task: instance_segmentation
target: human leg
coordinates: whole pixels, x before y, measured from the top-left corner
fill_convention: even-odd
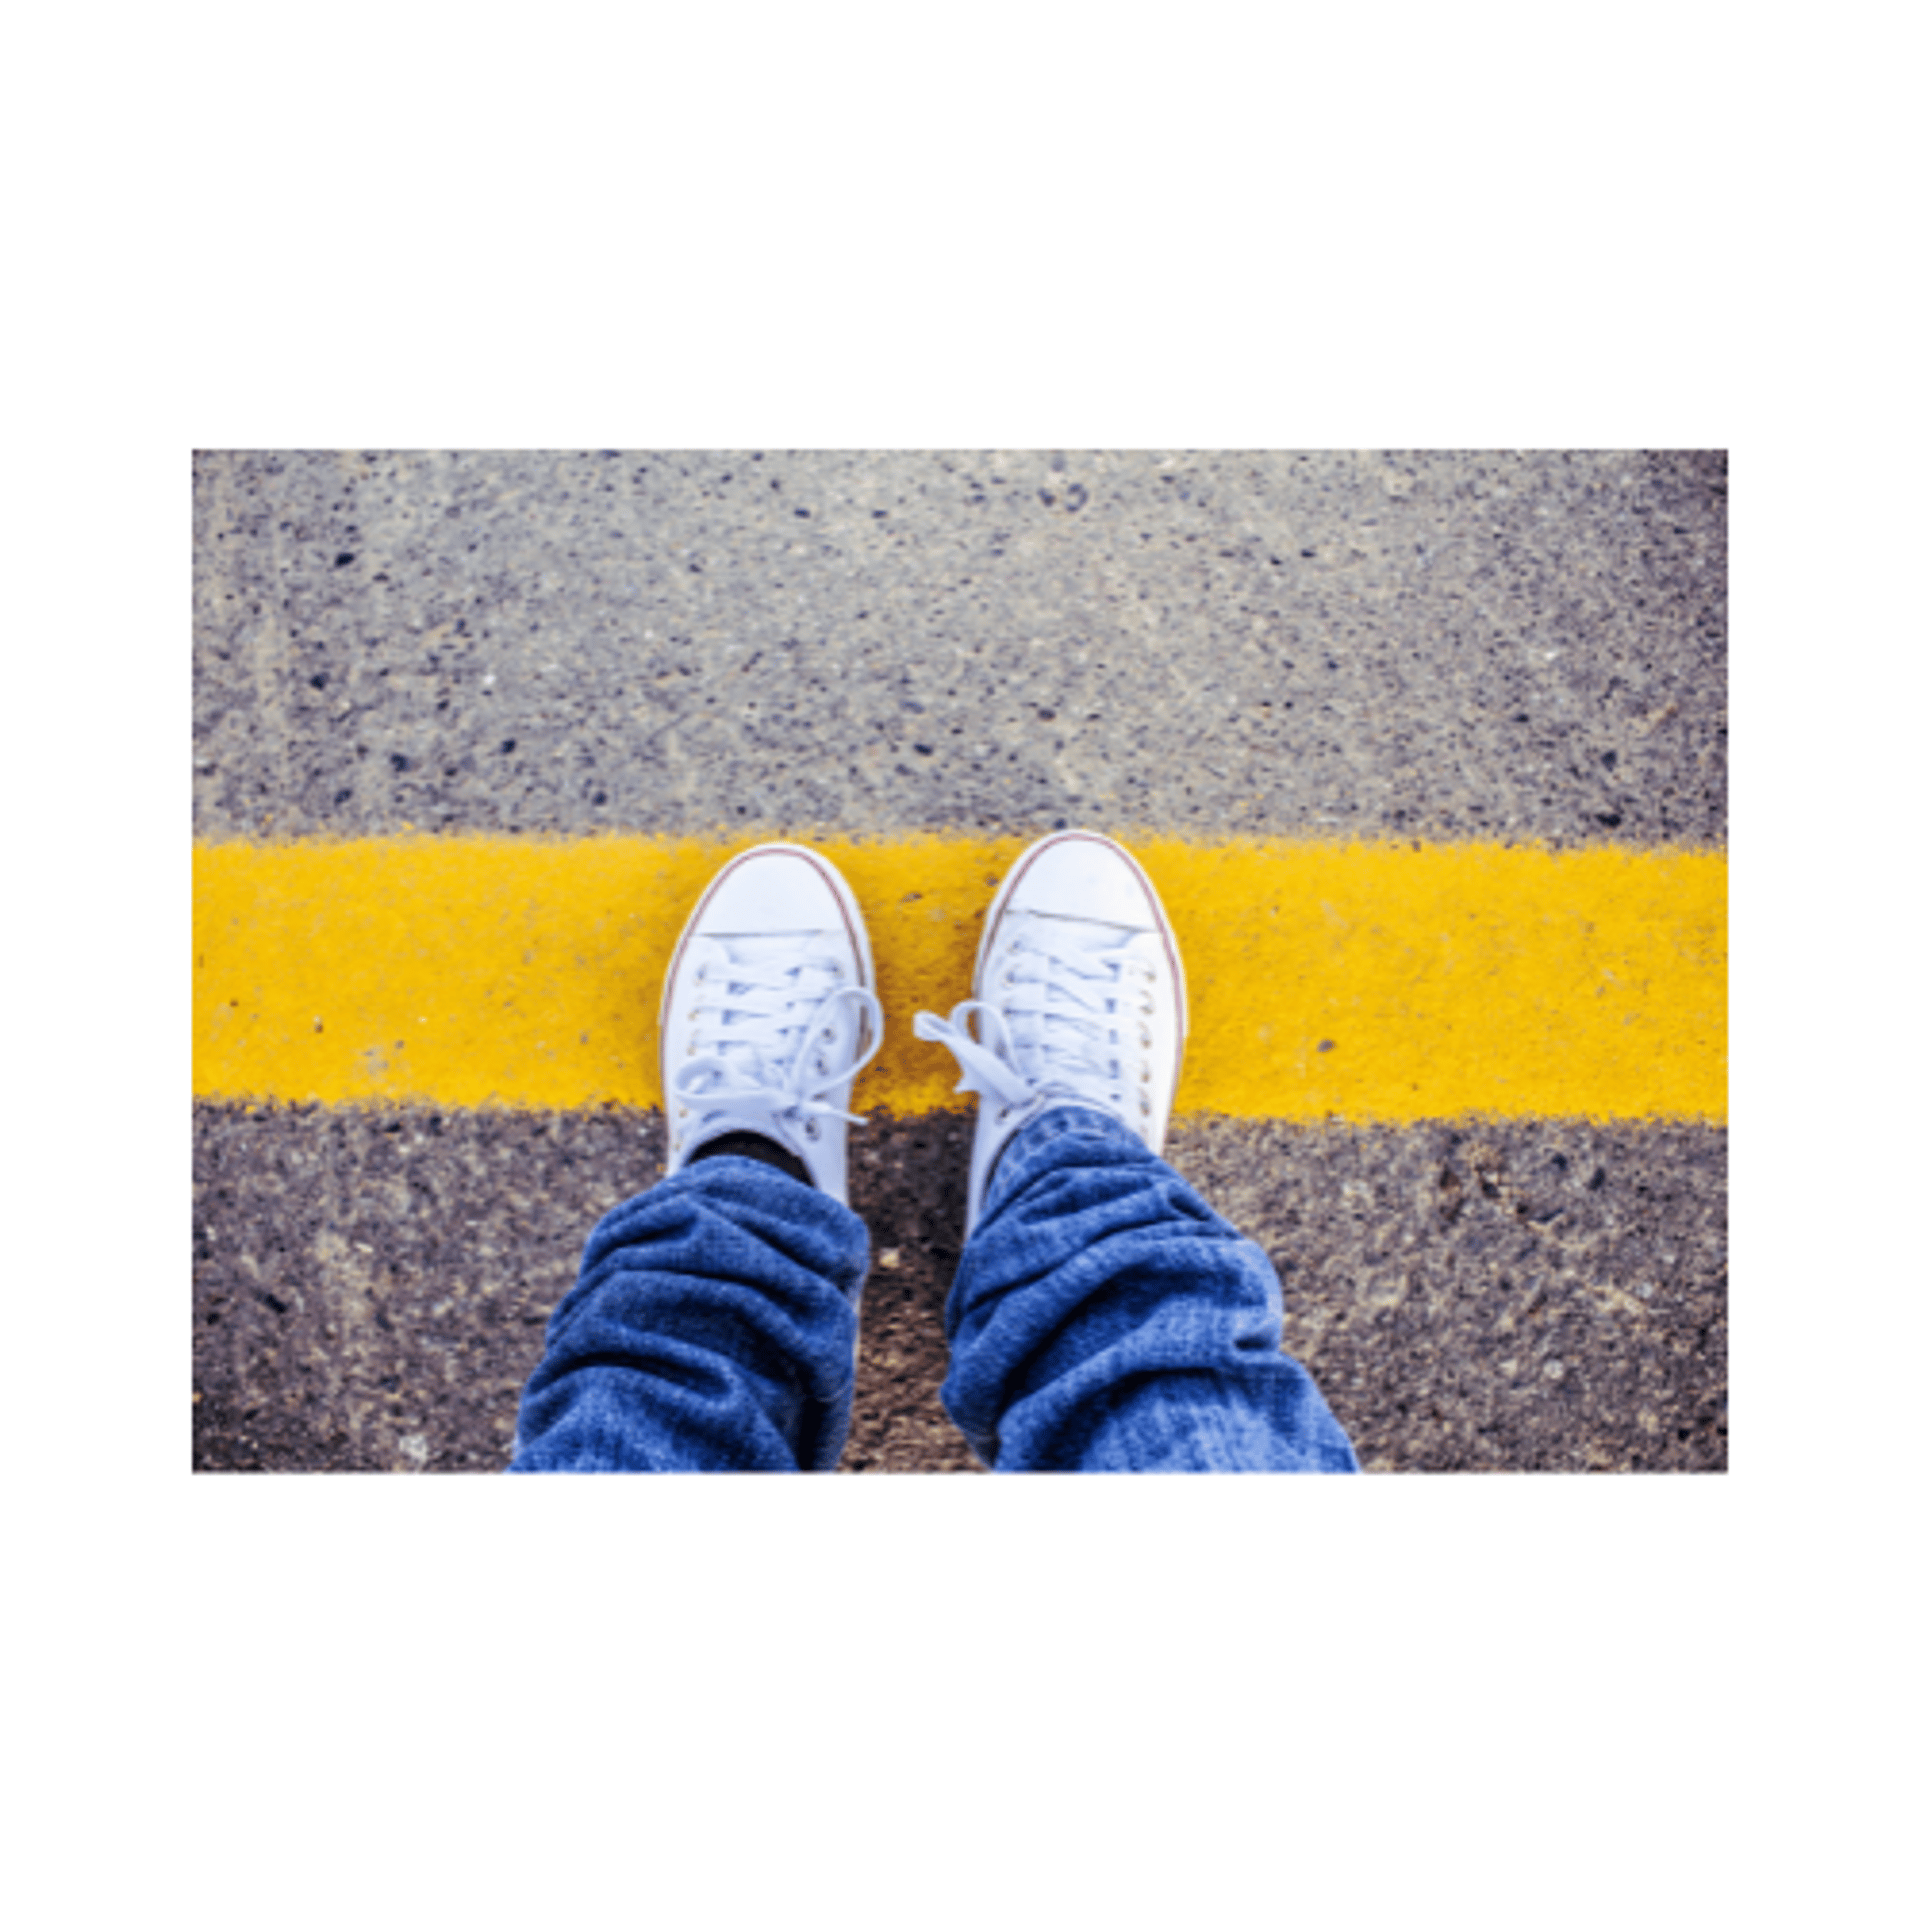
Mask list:
[[[547,1351],[524,1389],[514,1470],[824,1469],[834,1464],[846,1436],[867,1231],[846,1206],[846,1106],[855,1077],[880,1044],[881,1016],[864,927],[852,895],[830,864],[807,849],[773,845],[744,852],[716,877],[688,922],[669,968],[660,1017],[668,1126],[668,1178],[609,1213],[590,1235],[578,1281],[549,1322]]]
[[[844,1446],[852,1397],[859,1298],[868,1263],[867,1229],[842,1202],[771,1166],[729,1154],[702,1159],[607,1213],[589,1236],[577,1282],[550,1319],[545,1354],[523,1390],[513,1471],[825,1470]]]
[[[1001,1156],[985,1214],[968,1240],[946,1310],[952,1357],[943,1402],[979,1457],[1001,1470],[1160,1471],[1356,1471],[1351,1445],[1304,1366],[1282,1348],[1282,1301],[1277,1275],[1265,1252],[1213,1212],[1179,1175],[1110,1114],[1065,1106],[1041,1114],[1017,1132]]]
[[[1062,833],[1031,848],[1008,878],[990,911],[975,974],[975,997],[946,1021],[919,1014],[915,1032],[951,1047],[980,1098],[966,1246],[946,1312],[952,1359],[943,1401],[977,1453],[998,1469],[1357,1471],[1353,1449],[1304,1366],[1283,1351],[1279,1280],[1264,1252],[1218,1217],[1160,1157],[1185,1038],[1185,997],[1177,944],[1148,879],[1123,850],[1096,835]]]

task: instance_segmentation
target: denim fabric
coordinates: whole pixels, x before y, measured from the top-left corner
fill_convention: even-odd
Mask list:
[[[546,1352],[523,1389],[513,1471],[821,1470],[833,1466],[846,1440],[853,1391],[858,1299],[868,1264],[867,1228],[848,1208],[789,1175],[749,1159],[724,1154],[686,1167],[603,1217],[588,1238],[577,1283],[550,1316]]]
[[[1353,1449],[1304,1367],[1281,1351],[1281,1296],[1272,1263],[1118,1122],[1092,1109],[1057,1109],[1028,1124],[1005,1150],[947,1303],[951,1364],[942,1400],[977,1454],[997,1470],[1357,1471]],[[857,1305],[869,1254],[866,1228],[846,1207],[770,1167],[727,1155],[690,1166],[604,1217],[588,1241],[578,1282],[551,1317],[546,1353],[524,1390],[513,1470],[830,1469],[845,1443],[852,1395]]]
[[[1277,1274],[1265,1253],[1216,1215],[1185,1182],[1113,1117],[1093,1109],[1063,1108],[1042,1114],[1016,1134],[1000,1157],[980,1220],[967,1244],[945,1314],[952,1359],[942,1401],[978,1456],[999,1470],[1164,1471],[1359,1471],[1353,1448],[1306,1369],[1281,1349],[1282,1305]]]

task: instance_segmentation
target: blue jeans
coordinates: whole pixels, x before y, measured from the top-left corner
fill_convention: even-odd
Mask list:
[[[1091,1108],[1044,1111],[1006,1146],[946,1304],[951,1359],[942,1402],[979,1458],[998,1471],[1358,1471],[1353,1447],[1302,1364],[1282,1351],[1282,1300],[1273,1264],[1116,1120]],[[524,1387],[512,1471],[827,1470],[847,1439],[853,1393],[858,1303],[868,1264],[867,1228],[846,1206],[779,1170],[744,1158],[718,1156],[689,1166],[604,1216],[589,1236],[578,1281],[550,1318],[545,1354]]]

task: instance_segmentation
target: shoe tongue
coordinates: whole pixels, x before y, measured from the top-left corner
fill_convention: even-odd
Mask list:
[[[1141,930],[1132,927],[1074,917],[1049,915],[1029,910],[1009,916],[1010,929],[1017,932],[1023,924],[1030,925],[1036,935],[1060,929],[1073,929],[1074,945],[1088,951],[1103,952],[1126,946]]]
[[[712,936],[722,947],[730,964],[738,966],[789,965],[802,961],[811,955],[820,936],[816,933],[777,932],[761,934],[726,933]]]

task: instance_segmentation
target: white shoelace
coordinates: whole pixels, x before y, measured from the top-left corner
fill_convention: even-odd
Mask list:
[[[915,1013],[915,1036],[948,1046],[963,1071],[957,1090],[990,1096],[1022,1119],[1053,1099],[1117,1109],[1129,1124],[1143,1124],[1150,1112],[1148,1051],[1154,988],[1159,984],[1158,943],[1152,933],[1125,934],[1072,922],[1029,920],[1014,938],[988,987],[994,998],[962,1001],[945,1021],[928,1012]]]
[[[823,1098],[827,1089],[855,1078],[880,1048],[883,1020],[880,1002],[870,990],[845,983],[843,968],[806,938],[777,941],[755,939],[753,964],[710,956],[698,963],[691,985],[695,996],[689,1017],[698,1051],[674,1072],[671,1090],[683,1108],[705,1111],[687,1137],[689,1149],[703,1136],[737,1127],[764,1132],[782,1121],[816,1139],[823,1117],[867,1124]],[[872,1036],[868,1049],[848,1069],[835,1068],[822,1048],[836,1043],[838,1019],[857,1020],[863,1011],[871,1016]]]

